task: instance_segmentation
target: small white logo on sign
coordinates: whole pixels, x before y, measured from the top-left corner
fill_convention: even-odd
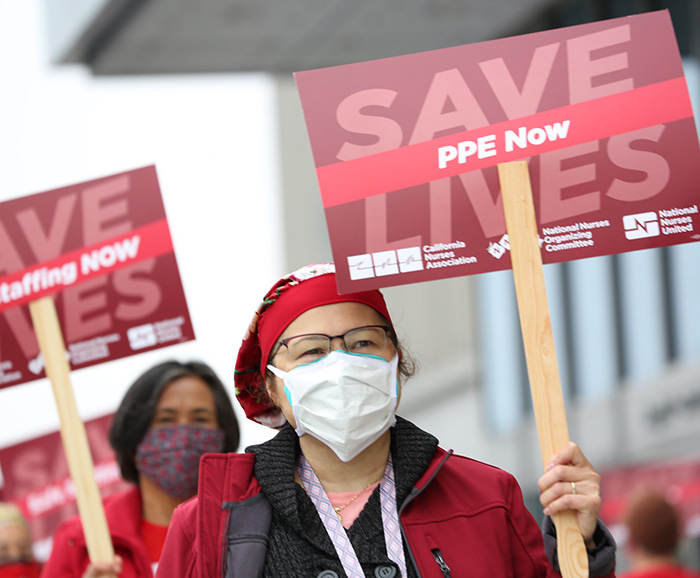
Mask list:
[[[392,250],[393,251],[387,251],[375,253],[372,254],[375,272],[376,276],[384,276],[397,274],[399,273],[398,262],[396,252]]]
[[[410,247],[412,248],[397,249],[398,262],[401,273],[424,270],[420,247]]]
[[[127,330],[127,335],[131,349],[133,350],[137,350],[156,345],[158,342],[155,329],[152,323],[140,326],[134,327]]]
[[[36,375],[40,374],[43,371],[44,367],[43,355],[40,352],[37,357],[29,361],[28,366],[29,370]]]
[[[423,270],[423,262],[420,246],[401,249],[378,252],[377,253],[349,256],[347,260],[351,280],[356,280],[397,274]]]
[[[349,271],[351,280],[359,280],[374,277],[374,271],[371,254],[359,255],[351,256],[347,258]]]
[[[487,250],[491,255],[497,259],[500,259],[506,252],[510,250],[509,238],[505,233],[497,243],[490,242]]]
[[[628,240],[633,240],[658,236],[660,235],[660,229],[658,221],[658,215],[654,212],[646,212],[644,213],[623,216],[623,224],[625,231],[625,235]]]

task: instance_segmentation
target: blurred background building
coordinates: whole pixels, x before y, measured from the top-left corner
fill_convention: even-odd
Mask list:
[[[278,176],[281,223],[280,274],[307,263],[332,259],[312,158],[292,72],[429,50],[668,8],[673,21],[697,118],[700,113],[700,2],[696,0],[382,0],[197,0],[45,0],[43,9],[48,50],[54,67],[82,65],[96,78],[109,78],[116,82],[146,76],[265,74],[274,98],[270,100],[277,151],[264,151]],[[603,475],[604,516],[614,527],[623,498],[638,484],[655,483],[673,492],[683,511],[687,533],[695,537],[684,550],[691,563],[700,564],[700,243],[545,266],[547,288],[571,435]],[[400,413],[439,437],[443,446],[510,470],[522,484],[528,506],[538,515],[536,480],[541,472],[541,459],[533,417],[511,272],[505,272],[386,289],[393,317],[422,368],[417,377],[407,385]],[[231,139],[247,139],[247,134],[231,134]]]

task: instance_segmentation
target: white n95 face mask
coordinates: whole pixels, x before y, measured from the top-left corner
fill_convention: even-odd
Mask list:
[[[337,349],[318,361],[297,367],[287,373],[269,364],[268,369],[278,377],[284,380],[284,391],[291,404],[296,422],[297,435],[309,434],[329,446],[342,461],[348,462],[368,447],[394,424],[398,393],[398,354],[389,362],[380,357],[362,354],[353,354]]]

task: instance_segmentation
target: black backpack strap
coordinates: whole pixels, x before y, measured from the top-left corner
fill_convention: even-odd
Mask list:
[[[269,502],[262,492],[251,498],[240,502],[224,502],[222,508],[229,511],[229,519],[227,537],[227,548],[225,578],[257,578],[262,577],[267,547],[271,513],[271,507]]]

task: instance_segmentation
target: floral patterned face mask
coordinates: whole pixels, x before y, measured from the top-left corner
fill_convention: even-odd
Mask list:
[[[224,431],[192,424],[183,424],[150,428],[137,447],[135,460],[139,473],[147,478],[168,495],[178,499],[187,499],[195,495],[197,490],[199,460],[203,454],[211,452],[222,452],[224,445]]]

